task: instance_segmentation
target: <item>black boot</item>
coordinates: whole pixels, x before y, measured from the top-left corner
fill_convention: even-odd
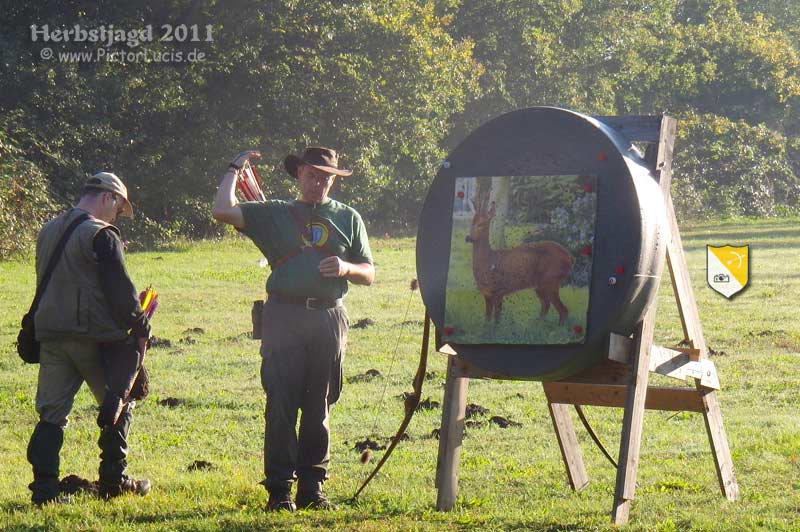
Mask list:
[[[99,474],[98,491],[100,496],[105,499],[110,499],[128,493],[133,493],[139,495],[145,495],[150,492],[151,485],[149,480],[136,480],[129,477],[125,474],[127,466],[127,438],[132,418],[131,408],[126,408],[119,418],[116,424],[107,426],[102,430],[98,443],[101,448]]]
[[[265,480],[260,483],[267,489],[269,496],[267,506],[267,511],[279,511],[283,510],[291,512],[297,510],[291,496],[292,482],[270,484]]]
[[[43,421],[39,421],[31,437],[27,450],[27,458],[33,468],[34,481],[28,486],[32,493],[31,501],[38,506],[50,503],[62,503],[69,502],[69,497],[59,497],[59,486],[60,450],[62,446],[64,437],[64,431],[62,427]]]
[[[296,499],[296,505],[298,509],[329,510],[337,510],[338,507],[329,501],[324,492],[322,487],[324,483],[320,482],[303,481],[301,478],[298,483],[298,489]]]

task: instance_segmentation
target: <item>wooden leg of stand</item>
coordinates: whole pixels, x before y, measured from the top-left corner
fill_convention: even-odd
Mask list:
[[[568,405],[548,402],[548,406],[567,473],[571,488],[576,491],[581,490],[588,486],[589,481],[583,460],[581,451]]]
[[[714,390],[705,390],[698,385],[698,393],[702,393],[702,398],[705,408],[704,417],[721,491],[726,498],[731,501],[738,500],[740,494],[734,471],[730,448],[723,424],[721,410],[718,397]]]
[[[441,511],[450,511],[455,505],[458,493],[459,463],[465,423],[466,400],[468,384],[468,378],[463,376],[454,357],[449,357],[442,420],[442,425],[440,429],[438,462],[436,475],[438,492],[437,509]]]
[[[655,305],[652,305],[643,322],[639,324],[635,333],[636,343],[633,381],[629,386],[624,415],[617,474],[614,506],[612,513],[612,521],[618,525],[627,523],[629,515],[631,502],[635,494],[646,398],[649,376],[649,356],[653,338],[655,318]]]
[[[707,346],[701,327],[696,300],[691,288],[687,263],[684,254],[676,218],[671,198],[668,198],[668,212],[673,238],[667,249],[667,258],[673,284],[673,288],[685,336],[694,348],[699,349],[703,358],[707,356]],[[720,489],[727,499],[733,501],[739,499],[739,488],[736,479],[728,440],[723,426],[721,410],[718,397],[715,391],[705,389],[698,384],[697,389],[704,407],[704,417],[710,444],[715,463]]]

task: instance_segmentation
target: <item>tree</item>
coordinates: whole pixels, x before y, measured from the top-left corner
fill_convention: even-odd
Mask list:
[[[288,196],[292,182],[282,169],[282,157],[311,143],[337,147],[344,164],[354,167],[357,175],[337,192],[337,197],[352,203],[368,218],[390,225],[413,223],[436,164],[444,155],[439,142],[449,129],[449,118],[472,94],[480,70],[471,59],[471,41],[454,41],[430,5],[410,1],[349,4],[318,0],[300,3],[288,0],[211,3],[173,0],[154,7],[144,2],[127,3],[124,8],[86,2],[38,4],[10,4],[1,24],[4,62],[0,63],[0,111],[21,110],[7,131],[47,174],[59,195],[69,198],[88,174],[102,168],[116,171],[129,183],[139,212],[158,221],[166,239],[178,234],[205,235],[216,229],[208,214],[212,194],[229,158],[243,148],[259,147],[265,155],[261,168],[269,194]],[[30,41],[29,24],[56,20],[62,26],[140,28],[152,23],[157,32],[163,22],[213,26],[213,42],[143,43],[136,51],[188,53],[194,47],[202,50],[208,59],[195,62],[45,62],[38,57],[43,43]],[[81,43],[63,43],[56,51],[85,50]],[[125,43],[115,43],[110,51],[129,51]]]

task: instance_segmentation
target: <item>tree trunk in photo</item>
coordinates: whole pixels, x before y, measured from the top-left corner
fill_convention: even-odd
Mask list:
[[[490,235],[490,241],[494,249],[504,249],[508,247],[506,242],[505,233],[505,227],[509,213],[511,184],[511,179],[508,177],[492,177],[490,202],[495,204],[495,216],[493,220]]]

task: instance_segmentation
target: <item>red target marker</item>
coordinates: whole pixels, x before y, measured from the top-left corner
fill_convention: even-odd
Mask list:
[[[453,327],[446,327],[443,329],[443,333],[448,336],[452,335],[455,332]]]
[[[586,246],[582,248],[581,253],[585,256],[590,256],[592,253],[592,247],[590,246]]]
[[[576,334],[580,334],[584,331],[583,330],[582,326],[578,325],[575,325],[573,330]]]
[[[615,273],[619,274],[623,274],[625,272],[625,268],[622,266],[617,266],[615,269]]]
[[[588,183],[587,183],[583,185],[583,189],[585,193],[590,193],[593,191],[593,187],[592,184]]]
[[[463,191],[459,191],[457,194],[457,196],[458,198],[462,199],[466,196],[465,195]]]
[[[598,156],[598,160],[603,161],[607,161],[608,159],[608,155],[604,152],[599,152]]]

